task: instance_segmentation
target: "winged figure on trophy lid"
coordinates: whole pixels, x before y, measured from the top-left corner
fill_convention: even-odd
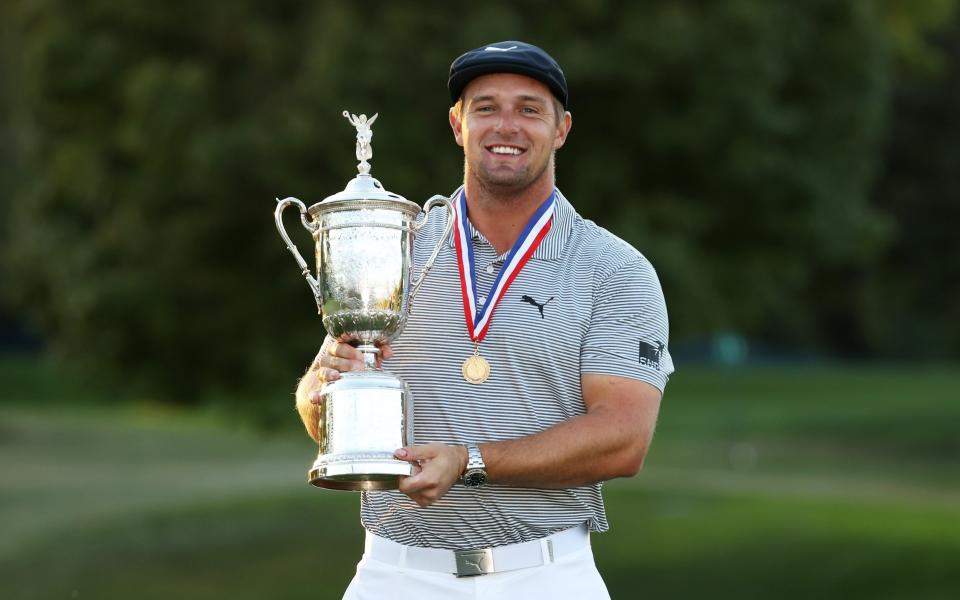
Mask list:
[[[345,110],[342,114],[357,130],[356,158],[360,163],[358,167],[360,174],[369,174],[370,170],[370,166],[368,161],[372,158],[372,125],[378,116],[378,112],[368,119],[364,113],[358,116],[350,113]]]

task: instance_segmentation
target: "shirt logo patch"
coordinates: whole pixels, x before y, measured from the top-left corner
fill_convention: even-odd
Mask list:
[[[650,367],[655,369],[660,370],[660,363],[665,344],[661,342],[657,341],[655,346],[649,343],[641,340],[639,343],[639,364]]]
[[[521,297],[521,301],[532,305],[538,308],[541,318],[544,319],[544,308],[550,301],[554,300],[554,296],[550,298],[542,304],[538,302],[529,295],[524,295]]]

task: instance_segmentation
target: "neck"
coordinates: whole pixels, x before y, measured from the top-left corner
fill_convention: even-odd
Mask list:
[[[491,244],[499,255],[510,250],[537,209],[549,196],[553,191],[554,183],[552,178],[543,178],[543,182],[537,182],[522,190],[513,193],[489,189],[468,174],[464,186],[466,196],[470,222]]]

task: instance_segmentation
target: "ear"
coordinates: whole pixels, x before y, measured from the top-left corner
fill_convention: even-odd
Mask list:
[[[462,147],[463,145],[462,123],[455,110],[455,107],[451,107],[449,111],[449,122],[453,132],[456,143]]]
[[[570,112],[566,111],[561,119],[561,121],[557,128],[555,140],[553,146],[555,150],[560,148],[564,145],[566,138],[572,127],[572,116]]]

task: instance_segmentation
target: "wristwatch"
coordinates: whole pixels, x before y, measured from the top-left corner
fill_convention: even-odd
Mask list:
[[[477,444],[469,444],[466,446],[468,453],[468,462],[461,478],[465,486],[473,488],[481,486],[486,480],[487,475],[481,453]]]

